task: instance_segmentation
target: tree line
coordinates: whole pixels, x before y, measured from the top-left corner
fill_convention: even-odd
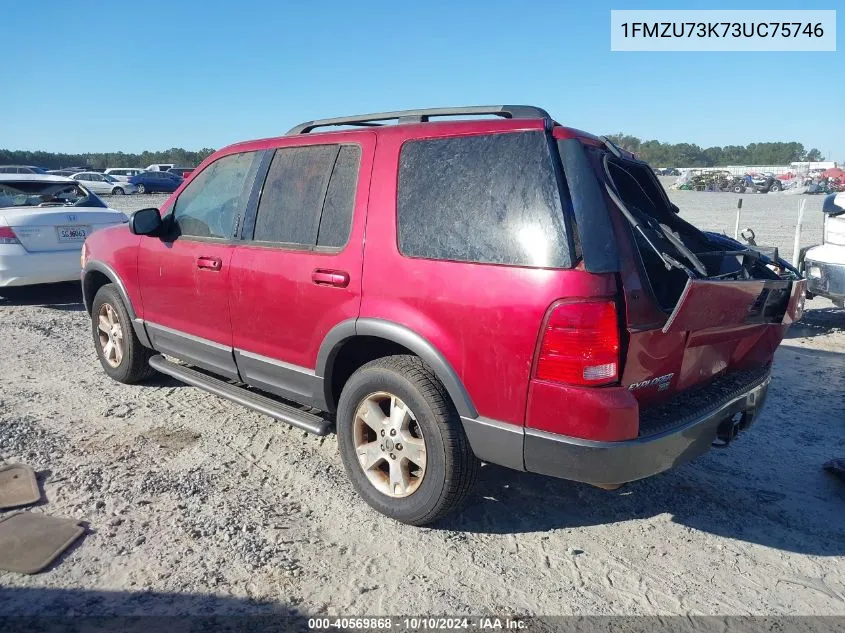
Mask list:
[[[119,152],[70,154],[41,151],[32,151],[0,149],[0,165],[8,164],[37,166],[47,169],[61,169],[67,167],[84,167],[90,169],[103,169],[111,167],[146,167],[151,164],[160,163],[174,164],[180,167],[195,167],[216,150],[205,148],[198,151],[190,151],[180,148],[172,148],[164,151],[145,151],[139,154]]]
[[[715,167],[733,165],[786,165],[795,161],[820,161],[825,159],[816,147],[807,151],[800,142],[776,142],[752,143],[745,146],[735,145],[709,147],[704,149],[695,144],[685,143],[670,144],[654,140],[645,141],[633,136],[620,133],[607,136],[617,145],[627,150],[638,154],[640,158],[657,167]]]
[[[806,151],[803,145],[797,142],[780,142],[752,143],[745,146],[733,145],[702,148],[696,144],[684,143],[671,144],[653,140],[644,141],[633,136],[620,133],[607,136],[621,147],[635,153],[655,167],[714,167],[732,165],[785,165],[795,161],[819,161],[825,159],[816,147]],[[82,167],[96,169],[104,169],[110,167],[144,167],[156,163],[172,163],[181,167],[196,167],[215,150],[206,147],[198,151],[190,151],[180,148],[172,148],[164,151],[145,151],[139,154],[119,152],[67,154],[42,151],[29,151],[0,149],[0,164],[32,165],[49,169],[59,169],[67,167]]]

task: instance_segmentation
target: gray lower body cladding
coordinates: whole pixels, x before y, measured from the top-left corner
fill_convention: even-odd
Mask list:
[[[612,442],[587,440],[481,419],[462,419],[471,445],[479,459],[508,467],[591,484],[619,484],[648,477],[688,462],[706,452],[717,442],[729,441],[735,433],[753,424],[764,402],[771,377],[768,373],[744,389],[692,416],[687,416],[680,424],[657,433],[630,440]]]

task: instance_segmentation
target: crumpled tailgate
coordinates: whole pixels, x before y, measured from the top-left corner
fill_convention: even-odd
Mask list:
[[[680,392],[703,385],[724,373],[733,370],[742,371],[770,365],[775,351],[790,324],[801,318],[803,312],[805,280],[746,280],[740,281],[690,280],[675,308],[662,328],[629,331],[629,343],[622,385],[628,387],[643,408],[668,400]]]
[[[707,329],[756,324],[793,322],[799,306],[799,298],[803,296],[804,280],[795,281],[783,280],[750,280],[730,281],[689,279],[680,299],[663,327],[664,334],[683,331],[695,332]]]

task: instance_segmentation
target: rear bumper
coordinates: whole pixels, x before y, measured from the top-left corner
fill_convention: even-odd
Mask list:
[[[593,484],[619,484],[647,477],[686,463],[708,451],[720,435],[720,424],[724,432],[736,414],[742,414],[733,431],[745,429],[754,421],[764,403],[771,376],[768,372],[761,381],[705,413],[669,430],[631,440],[610,442],[593,441],[525,428],[524,447],[524,464],[527,471]]]
[[[28,252],[20,245],[0,245],[0,287],[11,287],[37,284],[79,280],[80,272],[80,248],[64,251],[34,252]]]

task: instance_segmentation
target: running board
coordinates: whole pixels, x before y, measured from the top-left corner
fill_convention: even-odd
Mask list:
[[[186,366],[174,363],[165,359],[161,354],[150,358],[149,365],[154,369],[173,378],[281,421],[319,436],[328,435],[331,424],[319,416],[282,403],[244,388],[210,376]]]

